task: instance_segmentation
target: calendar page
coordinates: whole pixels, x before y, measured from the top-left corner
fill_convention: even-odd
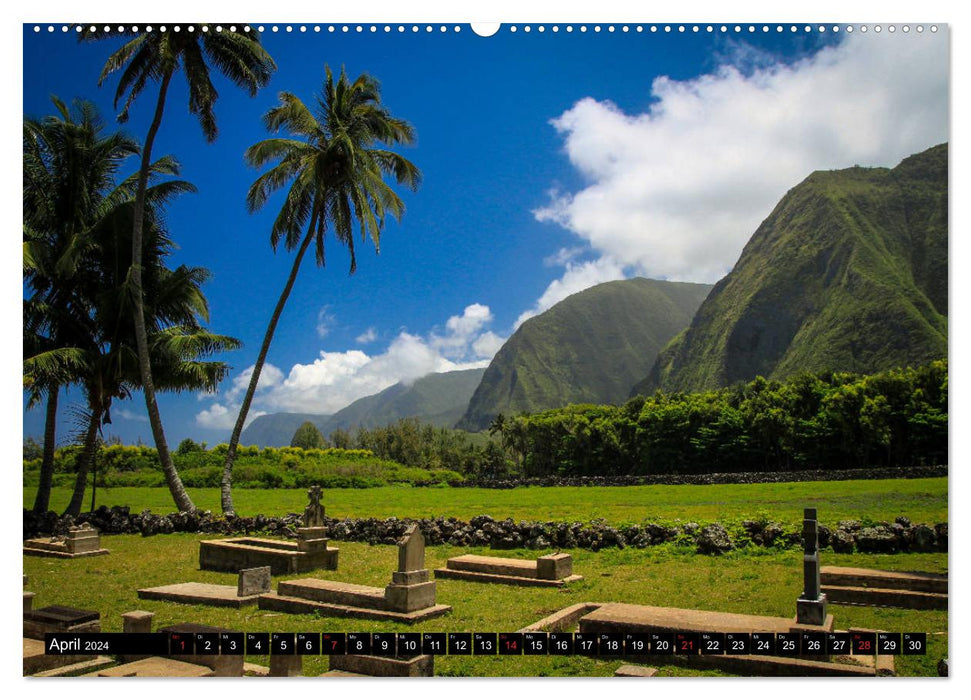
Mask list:
[[[251,22],[23,23],[23,676],[125,677],[932,677],[948,674],[949,254],[950,25],[931,22],[498,22],[273,22],[270,6]]]

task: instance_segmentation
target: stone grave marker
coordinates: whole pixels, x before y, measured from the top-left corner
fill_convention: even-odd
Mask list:
[[[241,597],[265,593],[271,590],[271,566],[263,566],[240,570],[238,580],[237,595]]]
[[[822,625],[826,620],[826,596],[821,591],[817,512],[815,508],[805,508],[804,513],[803,536],[804,555],[803,559],[804,577],[804,584],[802,594],[797,601],[797,613],[796,620],[797,624]]]

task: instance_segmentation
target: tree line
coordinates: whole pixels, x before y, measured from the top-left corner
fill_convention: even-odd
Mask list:
[[[836,372],[804,373],[783,382],[761,378],[718,390],[699,393],[658,393],[633,398],[623,405],[578,405],[510,418],[500,415],[493,420],[490,431],[501,438],[502,445],[517,471],[524,476],[564,475],[691,474],[711,472],[765,471],[940,464],[948,463],[948,377],[946,359],[919,366],[866,375]]]
[[[202,267],[167,267],[174,240],[165,225],[165,209],[175,197],[195,191],[191,184],[180,179],[177,159],[171,154],[152,159],[155,141],[161,129],[172,82],[180,72],[188,85],[186,111],[197,119],[207,142],[217,138],[215,72],[252,96],[268,84],[277,66],[251,27],[232,32],[217,24],[183,26],[177,31],[110,28],[86,24],[76,27],[80,42],[122,37],[126,40],[107,58],[98,81],[99,87],[117,75],[114,103],[120,124],[149,87],[156,89],[151,121],[143,144],[121,131],[109,131],[92,102],[78,98],[70,106],[53,96],[54,114],[38,119],[25,115],[23,133],[24,386],[28,407],[47,403],[39,484],[34,511],[47,511],[53,481],[58,396],[65,386],[81,386],[86,400],[79,412],[81,452],[68,514],[78,515],[103,426],[111,423],[111,403],[140,391],[144,397],[160,466],[177,509],[196,511],[169,450],[155,392],[215,389],[230,367],[211,356],[240,346],[236,338],[211,332],[202,286],[210,274]],[[222,511],[232,513],[233,468],[240,436],[273,336],[305,255],[312,245],[317,266],[323,266],[325,234],[329,231],[350,253],[350,272],[355,272],[354,230],[377,246],[387,218],[401,219],[405,205],[386,179],[414,191],[421,180],[419,169],[390,148],[414,142],[414,128],[383,107],[378,82],[366,73],[352,80],[343,70],[337,77],[325,66],[321,92],[308,105],[292,93],[281,91],[278,105],[264,114],[263,127],[272,135],[245,150],[244,161],[263,171],[244,196],[249,212],[261,210],[276,191],[286,193],[269,235],[271,247],[295,251],[292,268],[268,324],[224,459],[220,481]],[[122,171],[130,158],[139,162],[136,172],[124,178]]]

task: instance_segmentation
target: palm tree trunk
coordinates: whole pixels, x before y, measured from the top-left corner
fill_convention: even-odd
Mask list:
[[[293,287],[303,258],[314,236],[317,220],[317,212],[312,215],[307,234],[296,256],[286,284],[279,298],[268,326],[231,437],[226,457],[221,485],[221,506],[224,514],[234,513],[231,490],[232,480],[232,470],[240,436],[260,377],[277,324]]]
[[[176,506],[181,511],[192,512],[196,509],[183,484],[175,467],[167,444],[156,398],[149,356],[147,333],[144,316],[142,284],[142,260],[144,213],[148,174],[151,162],[151,153],[155,138],[162,120],[166,95],[174,71],[170,68],[164,73],[161,82],[154,116],[143,147],[134,208],[134,219],[132,233],[132,254],[131,277],[134,301],[134,324],[139,367],[148,416],[162,469]]]
[[[92,410],[91,416],[85,438],[84,447],[80,457],[80,461],[77,466],[77,475],[73,494],[64,514],[77,517],[80,513],[87,482],[87,473],[94,459],[97,446],[97,434],[100,423],[98,411]]]
[[[53,386],[48,388],[45,424],[43,454],[39,484],[33,508],[33,512],[40,514],[48,512],[54,471],[54,464],[56,444],[56,419],[59,391],[59,386]]]

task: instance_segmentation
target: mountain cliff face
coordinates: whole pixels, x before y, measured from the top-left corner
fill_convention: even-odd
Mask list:
[[[903,365],[922,363],[947,356],[948,274],[948,147],[943,144],[907,158],[893,169],[856,167],[839,171],[815,172],[787,193],[751,238],[732,271],[715,286],[690,325],[663,350],[646,378],[635,386],[632,393],[649,393],[656,389],[696,392],[762,376],[779,379],[804,371],[833,370],[872,373]]]
[[[485,429],[496,414],[514,415],[520,412],[544,410],[574,403],[618,403],[627,398],[631,385],[649,370],[659,350],[676,334],[685,328],[710,289],[711,285],[659,281],[639,278],[601,284],[568,297],[543,313],[524,322],[497,353],[485,373],[457,427],[471,431]]]
[[[374,395],[359,399],[333,415],[321,415],[297,413],[276,413],[258,417],[243,431],[240,441],[241,445],[288,446],[295,431],[305,421],[311,421],[327,439],[335,429],[353,430],[359,427],[376,427],[396,423],[399,419],[413,417],[440,427],[451,427],[463,415],[472,394],[484,373],[483,368],[426,375],[410,384],[398,383]]]

